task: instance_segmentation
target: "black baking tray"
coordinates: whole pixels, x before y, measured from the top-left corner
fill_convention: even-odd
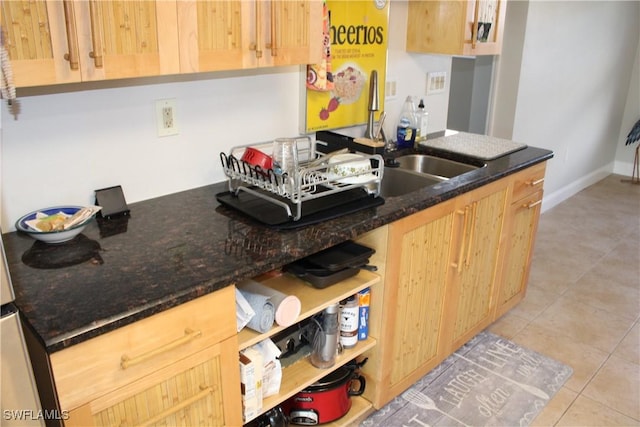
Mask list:
[[[365,267],[369,261],[369,257],[375,253],[375,250],[349,240],[345,242],[299,260],[285,266],[284,270],[308,282],[317,288],[324,288],[353,276],[357,274],[361,268]]]
[[[314,286],[316,288],[322,289],[356,275],[359,272],[360,268],[356,267],[349,267],[336,271],[331,271],[320,268],[306,260],[303,259],[287,265],[284,267],[284,271],[292,274]]]
[[[301,218],[296,221],[289,217],[283,207],[268,201],[248,192],[239,191],[237,195],[228,191],[216,194],[216,199],[223,205],[239,211],[259,222],[275,229],[281,230],[294,229],[318,223],[352,213],[384,204],[384,199],[380,197],[375,197],[362,188],[355,188],[348,190],[309,200],[302,202],[301,213]],[[258,189],[253,189],[286,203],[290,206],[292,213],[296,213],[296,206],[287,199],[282,198]]]
[[[320,268],[335,272],[350,267],[360,267],[367,264],[369,257],[375,253],[374,249],[361,245],[350,240],[304,258],[311,263]]]

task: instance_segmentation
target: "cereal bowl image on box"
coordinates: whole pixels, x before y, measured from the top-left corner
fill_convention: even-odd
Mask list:
[[[332,92],[335,97],[339,100],[339,104],[346,105],[356,102],[360,97],[367,79],[364,73],[358,69],[355,65],[350,64],[346,64],[334,74],[334,88]]]
[[[81,206],[65,205],[40,209],[29,213],[20,218],[16,223],[16,229],[26,233],[35,239],[48,243],[61,243],[66,242],[72,239],[82,232],[87,225],[101,208],[98,206],[85,207]]]

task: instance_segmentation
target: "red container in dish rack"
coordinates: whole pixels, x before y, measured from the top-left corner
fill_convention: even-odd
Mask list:
[[[272,169],[273,165],[272,161],[272,157],[257,149],[252,147],[247,147],[242,155],[241,160],[254,166],[260,166],[264,170]]]

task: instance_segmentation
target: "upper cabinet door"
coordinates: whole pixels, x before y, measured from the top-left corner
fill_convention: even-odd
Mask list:
[[[260,61],[260,66],[268,66],[291,65],[315,63],[321,61],[322,49],[322,2],[311,0],[304,1],[278,0],[273,0],[261,11],[267,22],[265,26],[265,54],[264,59]]]
[[[127,0],[91,0],[87,1],[74,2],[78,32],[82,77],[84,81],[172,74],[180,72],[177,39],[177,20],[176,5],[175,1],[159,0],[155,1]]]
[[[226,1],[214,0],[178,0],[178,13],[181,72],[199,72],[286,65],[305,64],[317,61],[321,58],[322,40],[322,3],[315,0],[300,1],[230,0]]]
[[[178,27],[180,62],[180,71],[184,73],[238,69],[243,68],[245,63],[250,56],[248,48],[248,33],[250,26],[249,16],[253,3],[249,1],[227,0],[178,0]]]
[[[2,25],[5,33],[16,86],[21,87],[95,80],[124,78],[179,73],[179,65],[175,2],[163,0],[153,1],[128,0],[122,1],[109,1],[37,0],[28,2],[2,1]]]
[[[36,0],[28,2],[10,1],[2,1],[1,25],[8,53],[13,71],[15,85],[19,87],[76,82],[81,81],[81,77],[78,56],[76,28],[73,16],[74,10],[72,3],[57,1]]]
[[[441,1],[430,0],[426,1],[410,1],[408,9],[407,34],[406,51],[422,53],[434,53],[456,55],[496,55],[501,53],[506,11],[506,0],[467,0],[457,1],[449,0]]]

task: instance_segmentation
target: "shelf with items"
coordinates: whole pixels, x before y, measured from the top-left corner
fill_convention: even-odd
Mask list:
[[[246,149],[250,147],[263,146],[268,149],[264,144],[253,144],[238,146],[231,149],[229,154],[219,153],[223,170],[229,181],[229,191],[234,194],[243,191],[278,205],[286,211],[288,217],[296,221],[301,218],[303,202],[358,188],[362,188],[375,197],[379,196],[384,168],[383,156],[360,154],[359,160],[369,160],[370,168],[352,167],[353,159],[329,163],[330,156],[318,152],[309,137],[294,138],[297,150],[298,164],[293,173],[281,172],[275,164],[273,168],[264,168],[249,163],[242,158]]]
[[[371,286],[380,281],[380,277],[376,274],[362,269],[357,275],[322,289],[315,288],[294,276],[287,274],[267,279],[261,283],[284,294],[297,296],[301,303],[301,310],[297,322],[304,320],[332,305],[349,297],[366,288]],[[245,328],[238,333],[239,349],[242,350],[276,334],[287,328],[274,324],[273,328],[264,334]]]
[[[258,416],[288,399],[300,391],[324,377],[375,346],[377,341],[372,338],[367,338],[367,340],[359,341],[355,347],[349,349],[345,349],[336,357],[336,362],[331,368],[323,369],[318,368],[312,365],[307,357],[283,369],[281,386],[278,394],[269,396],[264,398],[261,411]]]
[[[301,303],[300,315],[296,321],[298,323],[312,316],[321,312],[326,308],[380,282],[380,277],[376,274],[366,270],[360,270],[358,274],[322,289],[316,288],[304,281],[292,275],[284,274],[259,281],[264,285],[287,295],[296,295]],[[326,369],[321,369],[312,365],[308,357],[304,357],[288,366],[282,368],[282,379],[278,393],[264,398],[261,411],[255,417],[259,416],[293,396],[300,391],[324,377],[375,346],[376,342],[375,338],[369,336],[366,340],[358,341],[355,347],[342,350],[338,355],[334,365]],[[239,350],[243,350],[273,336],[287,328],[275,324],[267,333],[261,333],[245,328],[238,334],[238,343]],[[355,405],[360,408],[372,405],[365,399],[359,398],[363,401]],[[360,414],[362,409],[357,409]]]

